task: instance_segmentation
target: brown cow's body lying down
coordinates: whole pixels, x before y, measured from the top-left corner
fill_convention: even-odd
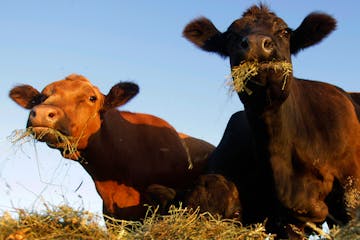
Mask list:
[[[359,105],[355,103],[357,95],[349,94],[338,87],[325,83],[294,78],[292,74],[291,55],[319,42],[335,28],[337,21],[330,16],[320,13],[313,13],[307,16],[296,30],[290,29],[284,21],[263,5],[249,7],[242,17],[234,21],[223,34],[208,19],[202,18],[195,20],[187,25],[184,31],[184,36],[203,50],[217,53],[230,59],[235,89],[244,105],[246,114],[254,139],[255,152],[261,169],[255,171],[261,182],[257,190],[261,195],[268,192],[268,197],[261,202],[261,197],[253,204],[262,204],[261,208],[266,210],[260,214],[270,217],[268,223],[294,224],[301,228],[307,222],[321,223],[332,211],[351,214],[341,220],[349,221],[352,211],[360,205],[360,110]],[[243,170],[239,162],[238,175],[244,175]],[[243,203],[243,212],[247,211],[247,206]],[[243,198],[243,193],[240,189],[240,197]],[[251,206],[254,210],[257,206]]]
[[[66,79],[51,83],[40,92],[28,85],[17,86],[10,91],[10,97],[21,106],[30,110],[27,127],[31,128],[33,134],[38,136],[45,133],[39,140],[47,143],[50,147],[59,149],[64,157],[79,161],[95,182],[96,189],[103,200],[103,210],[105,214],[121,219],[138,219],[143,217],[147,208],[143,204],[159,204],[165,208],[169,201],[179,200],[202,172],[208,156],[214,148],[210,143],[179,133],[165,121],[152,115],[119,111],[115,108],[124,104],[138,93],[138,85],[127,82],[122,82],[112,87],[108,94],[104,95],[84,77],[76,74],[68,76]],[[65,140],[48,130],[53,129],[68,137],[71,144],[76,146],[76,150],[67,150]]]

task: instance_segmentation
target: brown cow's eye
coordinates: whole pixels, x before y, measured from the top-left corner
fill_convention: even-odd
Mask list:
[[[96,102],[97,98],[96,96],[90,96],[89,100],[92,102]]]
[[[36,96],[31,100],[31,104],[34,106],[39,104],[43,102],[47,99],[47,96],[42,94],[40,94]]]

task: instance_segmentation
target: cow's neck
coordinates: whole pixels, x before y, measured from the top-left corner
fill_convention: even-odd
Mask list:
[[[297,98],[291,90],[289,95],[285,101],[279,99],[273,94],[273,90],[269,87],[264,87],[255,90],[253,94],[248,96],[246,95],[241,98],[244,105],[247,116],[255,134],[257,140],[257,146],[261,147],[263,152],[270,152],[269,146],[273,146],[274,141],[283,146],[277,151],[284,151],[289,147],[289,143],[288,143],[290,136],[288,129],[293,129],[287,124],[291,124],[294,122],[289,118],[292,118],[289,113],[296,113],[297,103]],[[292,88],[296,89],[296,83],[292,85]]]
[[[126,139],[123,139],[123,135],[120,134],[120,130],[125,131],[126,127],[126,122],[121,119],[120,115],[116,112],[108,114],[108,119],[103,121],[100,129],[89,138],[87,149],[82,150],[81,155],[84,159],[82,165],[94,180],[99,180],[116,179],[121,182],[129,177],[125,176],[126,168],[125,163],[131,149],[125,149],[125,145],[121,143]],[[116,120],[116,129],[112,128],[111,127]]]
[[[291,153],[291,148],[294,147],[294,136],[302,129],[307,128],[304,124],[302,105],[305,99],[301,99],[301,89],[299,86],[298,80],[294,78],[288,84],[286,93],[282,93],[278,91],[276,96],[271,88],[264,88],[254,93],[254,96],[248,96],[248,101],[243,101],[249,122],[255,134],[257,145],[263,149],[261,150],[272,156],[274,155],[283,155],[284,158],[291,159],[285,156]]]

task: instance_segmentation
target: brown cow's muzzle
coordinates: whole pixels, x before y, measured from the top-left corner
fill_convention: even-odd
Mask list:
[[[54,128],[56,124],[59,120],[60,119],[64,117],[64,115],[63,111],[59,108],[54,106],[46,105],[37,105],[30,111],[28,123],[29,126],[29,124],[34,127],[36,126],[40,126]]]
[[[27,126],[28,129],[37,140],[47,143],[50,147],[55,148],[63,148],[63,144],[69,144],[71,138],[68,130],[60,123],[63,122],[64,116],[63,111],[59,108],[54,106],[46,105],[38,105],[33,108],[30,112],[28,121]]]

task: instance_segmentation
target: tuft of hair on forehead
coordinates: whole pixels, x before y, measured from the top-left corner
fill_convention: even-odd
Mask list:
[[[83,75],[75,74],[71,74],[65,78],[65,80],[74,81],[82,81],[89,82],[89,80],[85,77]]]
[[[258,4],[260,5],[254,5],[252,6],[243,13],[242,17],[252,16],[256,17],[260,15],[260,16],[264,14],[269,14],[275,16],[277,15],[271,11],[270,11],[269,7],[266,4],[262,3]]]

